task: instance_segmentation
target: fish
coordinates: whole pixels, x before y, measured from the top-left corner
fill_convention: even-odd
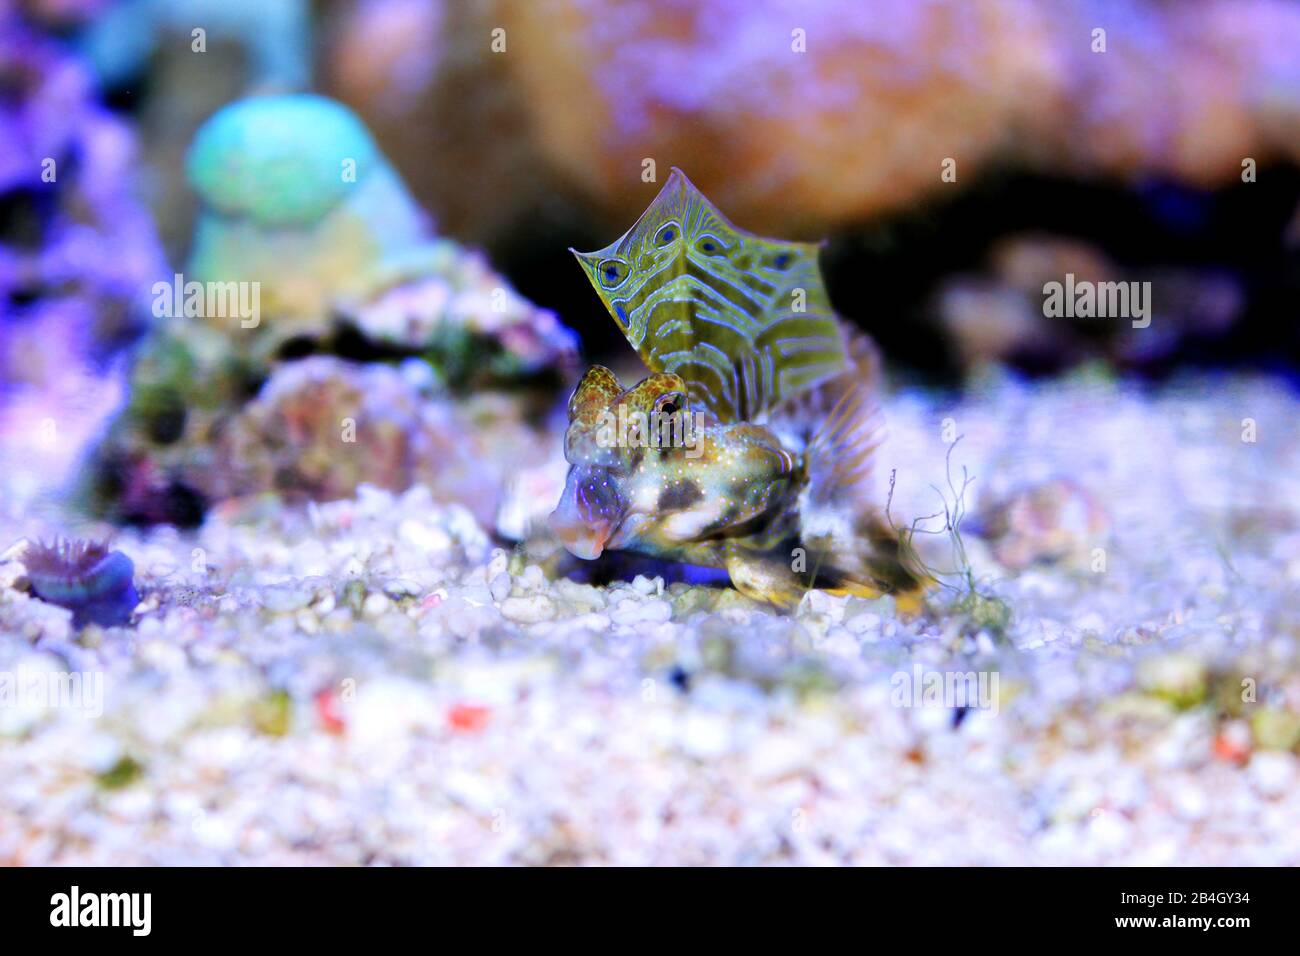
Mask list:
[[[780,608],[793,609],[811,587],[867,597],[891,594],[915,607],[927,576],[870,496],[870,467],[882,433],[876,391],[882,378],[880,356],[867,336],[842,324],[831,307],[817,260],[818,244],[767,239],[736,227],[675,167],[656,198],[624,236],[595,253],[572,250],[604,306],[652,374],[628,388],[606,366],[594,365],[582,376],[570,397],[563,449],[569,465],[564,491],[548,523],[571,554],[590,561],[610,550],[627,550],[663,559],[724,569],[737,591]]]

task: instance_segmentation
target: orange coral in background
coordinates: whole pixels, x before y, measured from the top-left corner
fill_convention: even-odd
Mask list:
[[[1161,173],[1198,186],[1225,182],[1240,174],[1243,159],[1297,158],[1300,140],[1300,7],[1275,0],[1189,0],[1177,4],[986,0],[837,0],[815,4],[775,0],[729,0],[704,4],[675,0],[508,0],[469,7],[392,0],[345,13],[329,82],[375,126],[387,150],[455,232],[481,238],[506,223],[504,205],[523,213],[539,180],[585,196],[612,220],[622,221],[645,205],[658,186],[642,182],[643,160],[654,159],[659,182],[671,164],[687,169],[700,187],[750,229],[812,236],[942,190],[941,162],[955,158],[958,187],[993,159],[1079,176]],[[492,155],[467,163],[454,130],[473,130],[494,143]],[[437,51],[434,57],[413,57],[417,37]],[[504,50],[493,52],[493,29],[504,30]],[[477,222],[473,210],[489,206],[492,222]]]

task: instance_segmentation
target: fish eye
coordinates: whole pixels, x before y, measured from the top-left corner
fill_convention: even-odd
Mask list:
[[[792,260],[792,255],[787,252],[775,254],[770,261],[770,266],[777,270],[785,270],[790,264]]]
[[[655,238],[655,245],[659,247],[664,247],[676,240],[679,234],[679,230],[675,222],[670,222],[663,225],[659,230]]]
[[[700,238],[697,244],[697,248],[703,253],[707,255],[720,255],[725,254],[726,248],[720,240],[713,236],[706,234]]]
[[[685,396],[677,392],[668,392],[657,397],[654,404],[654,410],[663,416],[672,416],[684,407],[685,401]]]
[[[598,268],[599,280],[602,287],[606,289],[616,289],[627,277],[628,271],[626,264],[618,260],[610,259],[601,262]]]

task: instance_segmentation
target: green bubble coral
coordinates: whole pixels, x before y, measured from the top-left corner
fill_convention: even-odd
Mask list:
[[[384,161],[365,126],[348,108],[316,95],[260,96],[231,104],[214,114],[197,133],[187,158],[187,175],[206,207],[228,216],[246,218],[271,228],[312,225],[349,194],[355,185],[346,174],[351,170],[359,181]]]
[[[314,94],[255,97],[230,104],[213,115],[197,133],[187,159],[187,174],[202,203],[185,280],[205,283],[256,282],[257,317],[206,315],[207,321],[220,324],[233,336],[252,330],[254,337],[277,339],[320,332],[337,302],[369,293],[396,261],[406,261],[431,243],[431,224],[354,113],[341,104]],[[260,319],[273,320],[270,336]]]

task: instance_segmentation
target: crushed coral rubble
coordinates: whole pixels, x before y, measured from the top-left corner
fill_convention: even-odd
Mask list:
[[[72,629],[69,612],[31,597],[17,551],[0,568],[0,837],[0,864],[752,864],[772,862],[882,864],[1300,864],[1300,613],[1300,439],[1297,398],[1266,380],[1188,380],[1152,394],[1082,378],[1040,389],[995,378],[955,405],[916,391],[892,395],[879,481],[895,471],[894,517],[934,512],[947,458],[976,477],[964,496],[971,524],[963,536],[977,592],[940,590],[922,617],[900,620],[890,602],[811,594],[793,617],[777,615],[728,590],[640,578],[603,588],[549,578],[524,550],[499,549],[465,509],[436,503],[422,487],[398,496],[366,488],[345,501],[289,509],[271,498],[217,508],[196,533],[120,531],[112,543],[134,560],[141,598],[132,627]],[[1052,564],[1000,565],[995,554],[1037,554],[981,539],[981,503],[1014,500],[1017,488],[1061,478],[1088,497],[1087,521],[1041,516],[1000,533],[1050,534]],[[994,675],[975,707],[923,706],[899,685],[928,672]],[[0,506],[0,544],[79,529],[59,511]],[[50,707],[60,674],[89,676]]]

